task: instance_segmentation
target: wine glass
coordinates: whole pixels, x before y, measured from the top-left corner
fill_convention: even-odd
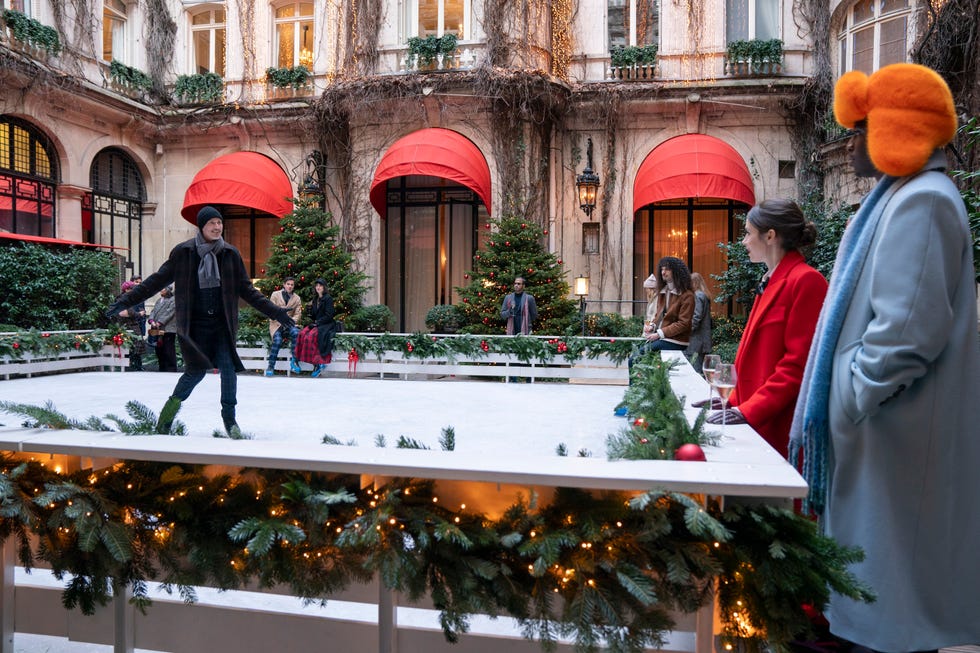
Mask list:
[[[723,421],[722,419],[722,434],[724,437],[726,423],[728,399],[735,388],[737,379],[737,374],[734,364],[727,363],[719,364],[714,373],[712,384],[722,400]]]
[[[702,371],[706,380],[709,383],[707,404],[710,409],[711,407],[712,394],[711,390],[715,373],[718,367],[721,363],[721,357],[718,355],[712,354],[708,354],[703,356],[702,367]]]

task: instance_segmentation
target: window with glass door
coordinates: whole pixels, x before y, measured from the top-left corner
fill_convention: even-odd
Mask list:
[[[839,42],[839,74],[852,70],[857,70],[870,74],[882,67],[894,63],[906,62],[908,57],[911,8],[907,0],[860,0],[846,11],[838,36]]]
[[[442,36],[448,33],[455,34],[459,40],[469,39],[471,30],[471,0],[404,0],[401,4],[400,30],[404,40],[413,37]]]
[[[106,148],[97,154],[90,169],[90,184],[92,191],[83,198],[83,231],[85,241],[120,248],[125,258],[125,265],[130,274],[142,274],[142,222],[143,204],[146,198],[145,187],[140,173],[133,159],[124,151],[114,148]]]
[[[306,67],[309,71],[313,72],[314,8],[313,2],[292,2],[279,5],[275,8],[275,66],[279,68],[301,66]]]
[[[114,59],[121,62],[126,62],[126,42],[127,8],[125,3],[121,0],[104,0],[103,11],[102,58],[105,62],[110,62]]]
[[[9,116],[0,116],[0,231],[36,236],[55,237],[55,193],[58,177],[54,149],[45,134],[29,123]]]
[[[768,40],[781,38],[780,19],[780,0],[726,0],[726,34],[727,42],[742,40]]]
[[[199,12],[191,16],[192,74],[213,72],[223,77],[225,73],[226,40],[225,17],[225,11],[222,7]]]
[[[659,0],[608,0],[607,9],[607,22],[608,46],[611,51],[615,47],[657,45],[659,36]]]

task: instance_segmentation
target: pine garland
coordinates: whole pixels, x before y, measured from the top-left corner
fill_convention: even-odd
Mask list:
[[[671,612],[694,612],[709,600],[717,580],[726,638],[757,648],[764,641],[776,649],[808,628],[802,605],[823,609],[831,590],[863,601],[872,598],[846,568],[863,556],[821,535],[812,522],[792,512],[764,506],[704,504],[684,494],[654,490],[638,495],[559,488],[548,505],[521,499],[496,519],[464,505],[456,509],[440,503],[434,480],[397,478],[379,487],[361,489],[358,476],[254,469],[213,476],[203,466],[123,461],[109,468],[60,474],[38,462],[25,463],[7,454],[0,457],[0,539],[15,538],[21,564],[47,563],[59,579],[71,577],[62,593],[65,607],[89,614],[127,585],[139,609],[148,609],[147,583],[154,581],[192,601],[197,584],[232,590],[256,583],[263,587],[284,586],[306,600],[324,602],[329,594],[377,575],[385,586],[416,598],[430,596],[449,642],[466,632],[470,614],[508,615],[520,621],[525,635],[550,646],[560,637],[572,637],[578,651],[632,651],[659,644],[674,625]],[[30,414],[56,425],[77,427],[49,406]],[[149,411],[131,402],[136,423],[156,423]],[[452,449],[452,429],[444,429],[440,446]],[[24,407],[3,403],[3,410],[25,413]],[[398,446],[419,447],[417,442],[403,437]],[[668,367],[653,365],[654,379]]]

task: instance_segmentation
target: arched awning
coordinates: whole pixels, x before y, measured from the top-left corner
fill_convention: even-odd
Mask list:
[[[181,215],[192,223],[196,223],[197,212],[205,205],[221,204],[247,207],[269,213],[280,219],[294,208],[289,200],[294,194],[288,178],[280,166],[267,156],[254,152],[236,152],[219,157],[208,164],[196,174],[186,192]]]
[[[411,175],[429,175],[451,180],[472,190],[480,197],[489,213],[491,209],[490,171],[482,152],[468,139],[456,132],[440,128],[428,128],[417,131],[402,138],[392,144],[379,163],[371,185],[370,198],[372,204],[382,218],[386,217],[387,202],[386,193],[386,182],[394,178]]]
[[[669,139],[654,149],[641,164],[634,182],[633,213],[652,203],[666,200],[686,198],[712,198],[729,199],[751,205],[755,203],[753,184],[751,174],[741,157],[730,145],[714,137],[698,134],[689,134]]]

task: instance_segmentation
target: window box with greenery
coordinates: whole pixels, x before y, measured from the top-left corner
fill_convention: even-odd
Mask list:
[[[766,40],[754,39],[752,40],[737,40],[729,42],[726,53],[725,70],[726,74],[734,76],[763,75],[780,74],[783,57],[783,42],[779,39]]]
[[[290,67],[283,67],[279,68],[271,67],[266,69],[266,78],[269,98],[284,97],[294,97],[298,95],[307,95],[312,89],[311,81],[313,76],[309,69],[301,65]]]
[[[58,32],[54,28],[44,25],[20,12],[6,8],[1,15],[9,32],[12,45],[17,46],[28,54],[38,57],[42,52],[48,56],[54,56],[60,53],[62,48]]]
[[[651,79],[655,77],[658,48],[655,44],[643,46],[621,46],[613,48],[610,53],[610,77],[614,79]]]
[[[173,90],[173,95],[178,103],[187,104],[203,104],[220,103],[224,97],[224,82],[222,77],[216,73],[208,72],[189,75],[181,75],[177,77]]]
[[[109,74],[109,78],[112,88],[128,96],[139,96],[152,88],[153,82],[149,75],[138,69],[124,64],[114,59],[110,62]]]
[[[413,37],[408,39],[408,60],[407,65],[410,70],[446,69],[455,67],[453,60],[458,44],[458,37],[453,33],[447,33],[440,37],[432,35],[425,37]]]

